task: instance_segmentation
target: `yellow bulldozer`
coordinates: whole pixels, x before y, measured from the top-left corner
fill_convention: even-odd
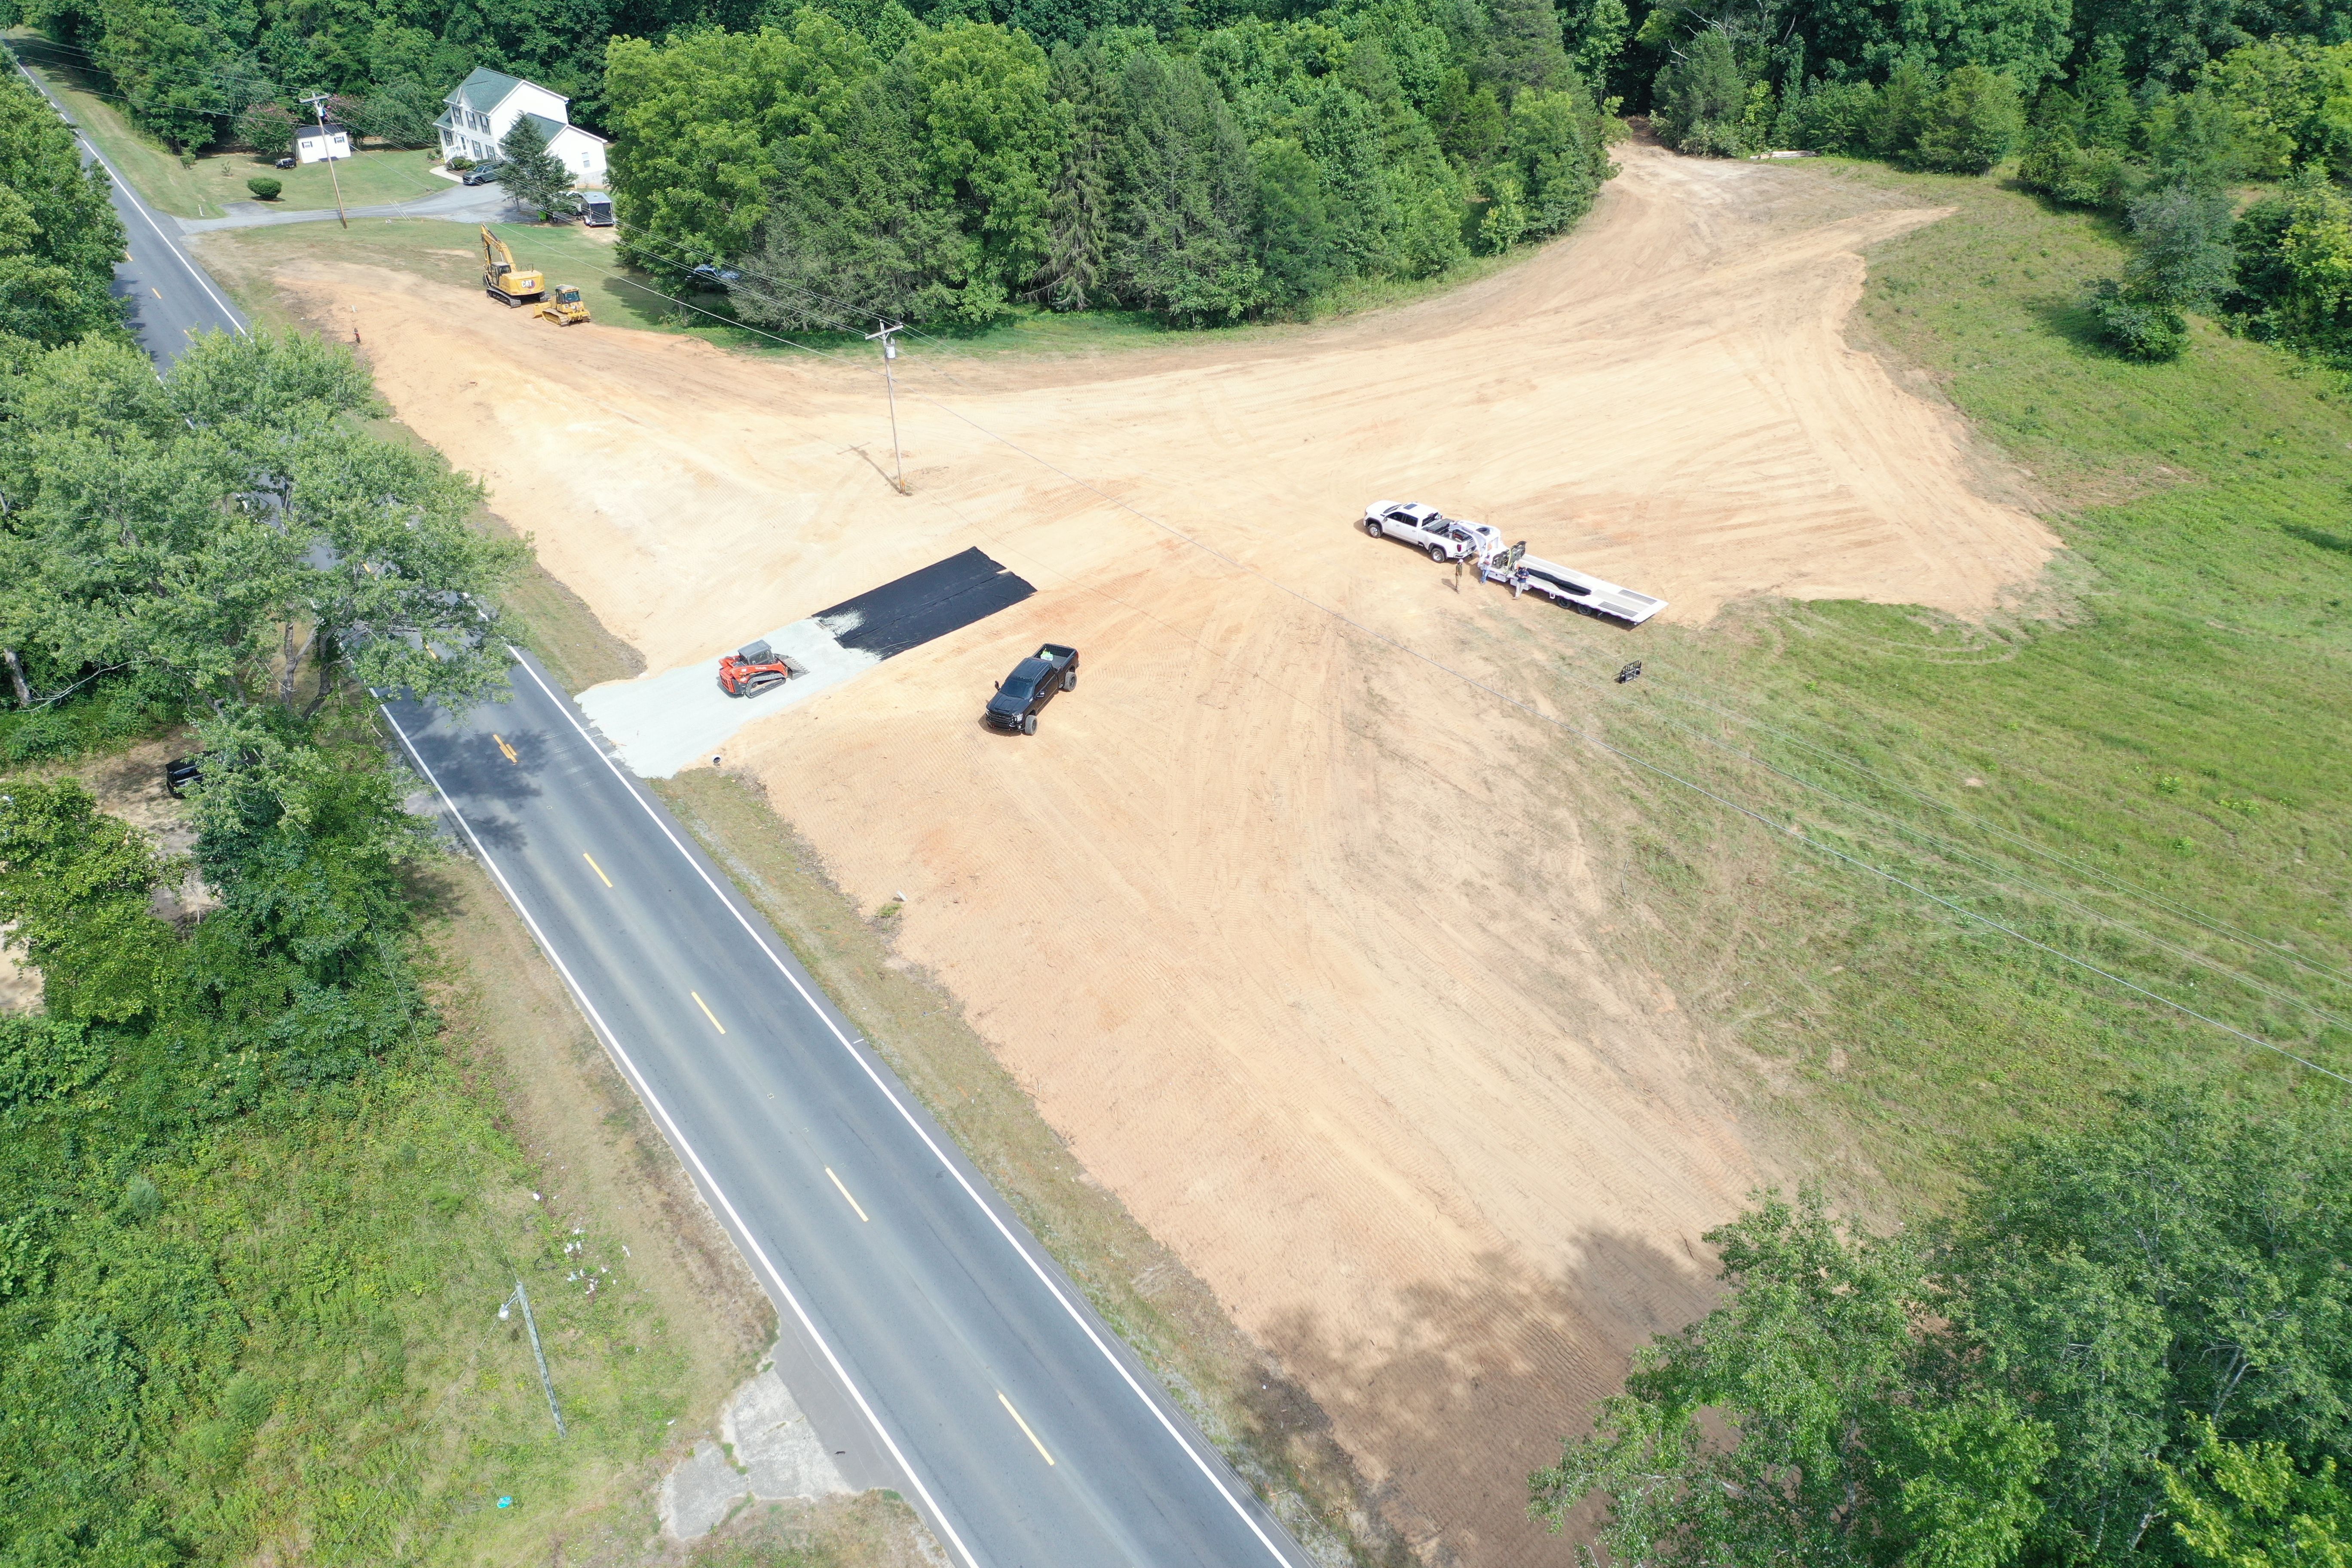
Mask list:
[[[563,325],[592,320],[578,286],[558,284],[551,289],[540,270],[519,268],[508,246],[484,226],[479,231],[485,256],[484,287],[487,294],[512,308],[536,302],[535,314]]]

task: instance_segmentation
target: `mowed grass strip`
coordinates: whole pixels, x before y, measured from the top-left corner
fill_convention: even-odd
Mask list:
[[[1657,627],[1644,681],[1612,711],[1611,739],[1762,814],[1759,823],[1639,772],[1621,851],[1631,879],[1662,919],[1638,943],[1717,1027],[1759,1053],[1759,1086],[1821,1157],[1852,1156],[1856,1181],[1932,1195],[1988,1134],[2075,1118],[2102,1091],[2134,1083],[2219,1079],[2254,1094],[2352,1090],[2030,945],[2027,937],[2340,1072],[2351,1072],[2352,843],[2344,744],[2352,708],[2352,414],[2341,378],[2199,322],[2189,355],[2173,365],[2130,364],[2099,347],[2081,300],[2090,282],[2120,270],[2126,246],[2107,219],[2055,211],[2000,181],[1917,176],[1853,163],[1821,176],[1894,186],[1953,216],[1874,250],[1855,339],[1916,368],[2018,467],[2043,509],[2071,549],[2017,611],[1976,626],[1914,608],[1848,603],[1751,607],[1703,630]],[[1959,911],[1801,845],[1791,830],[1900,875]],[[1564,694],[1600,673],[1562,667]]]
[[[261,175],[278,180],[284,189],[273,205],[284,209],[333,209],[337,180],[346,206],[406,202],[451,188],[449,182],[427,173],[439,158],[434,150],[364,150],[330,168],[323,163],[278,171],[270,161],[242,151],[205,152],[184,160],[125,118],[112,84],[74,53],[58,47],[27,28],[6,30],[7,45],[59,99],[75,122],[149,204],[163,212],[194,219],[223,216],[229,203],[255,200],[245,181]]]

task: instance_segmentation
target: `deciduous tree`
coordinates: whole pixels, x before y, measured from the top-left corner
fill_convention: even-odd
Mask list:
[[[124,234],[108,196],[109,179],[101,165],[83,165],[71,132],[42,99],[19,79],[0,80],[0,334],[53,346],[91,332],[119,329],[122,314],[110,293],[113,265],[123,254]]]

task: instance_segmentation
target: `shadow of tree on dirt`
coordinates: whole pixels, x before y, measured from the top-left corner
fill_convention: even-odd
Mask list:
[[[1298,1385],[1316,1393],[1333,1434],[1356,1456],[1371,1501],[1423,1562],[1433,1564],[1569,1564],[1580,1529],[1552,1538],[1527,1517],[1527,1476],[1557,1459],[1561,1439],[1588,1432],[1596,1402],[1619,1386],[1633,1347],[1703,1315],[1716,1297],[1711,1259],[1667,1253],[1647,1237],[1594,1230],[1578,1239],[1578,1263],[1557,1278],[1543,1277],[1496,1253],[1483,1256],[1472,1279],[1419,1283],[1395,1293],[1390,1342],[1377,1343],[1309,1309],[1293,1312],[1265,1329],[1263,1341]],[[1378,1317],[1376,1302],[1350,1318]]]

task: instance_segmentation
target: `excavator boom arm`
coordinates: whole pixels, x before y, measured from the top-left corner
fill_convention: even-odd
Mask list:
[[[514,271],[514,262],[509,247],[485,226],[479,229],[485,255],[486,268],[495,275]]]

